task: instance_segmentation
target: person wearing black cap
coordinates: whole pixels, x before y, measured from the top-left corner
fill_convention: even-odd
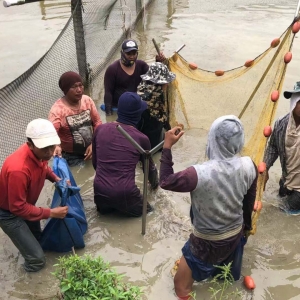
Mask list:
[[[110,65],[107,69],[104,76],[104,87],[105,91],[104,98],[104,104],[106,115],[112,115],[113,109],[117,107],[119,98],[125,91],[132,92],[137,92],[137,87],[141,81],[141,77],[140,76],[144,74],[148,71],[149,67],[147,63],[141,60],[138,60],[138,47],[137,42],[131,39],[127,39],[122,43],[121,50],[121,58]],[[161,56],[156,56],[156,61],[163,61],[165,58],[161,52]]]
[[[149,139],[143,134],[136,127],[140,120],[142,113],[147,109],[147,103],[141,100],[140,96],[135,93],[129,92],[125,92],[121,96],[118,102],[118,119],[114,122],[106,123],[96,128],[92,143],[92,149],[93,153],[92,158],[93,166],[96,172],[94,180],[94,201],[100,214],[105,214],[116,211],[121,212],[129,216],[138,217],[142,215],[143,201],[141,193],[135,183],[135,172],[136,166],[139,161],[143,162],[143,158],[138,151],[115,127],[119,124],[144,150],[151,150]],[[152,189],[158,188],[158,179],[157,170],[151,158],[149,164],[149,179]],[[148,202],[147,212],[151,212],[152,208]]]
[[[286,99],[290,99],[290,113],[279,119],[275,122],[273,131],[264,155],[264,161],[266,164],[267,169],[266,174],[266,183],[269,177],[268,171],[277,159],[279,155],[282,171],[282,175],[279,184],[279,195],[282,200],[280,207],[285,211],[291,214],[300,214],[300,136],[300,81],[295,83],[294,90],[284,92],[284,96]]]

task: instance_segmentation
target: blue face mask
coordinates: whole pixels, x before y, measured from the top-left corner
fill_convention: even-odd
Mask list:
[[[121,53],[121,61],[123,65],[129,67],[133,65],[137,59],[138,55],[137,54],[133,60],[131,60],[127,59],[124,52],[122,50]]]

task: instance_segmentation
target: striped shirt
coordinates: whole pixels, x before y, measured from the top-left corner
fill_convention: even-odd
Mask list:
[[[275,125],[274,123],[274,128],[264,155],[264,160],[263,160],[266,164],[268,170],[274,164],[278,157],[280,158],[281,167],[282,171],[282,178],[284,182],[287,176],[286,156],[285,145],[285,138],[290,114],[288,114],[283,117],[276,120]]]

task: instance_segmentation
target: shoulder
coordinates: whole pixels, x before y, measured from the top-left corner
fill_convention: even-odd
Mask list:
[[[244,157],[241,157],[242,164],[244,168],[253,179],[256,177],[256,172],[257,168],[254,162],[251,158],[252,157],[246,156],[242,156]]]
[[[5,171],[4,170],[8,173],[12,173],[17,172],[26,173],[26,170],[27,160],[29,160],[28,150],[28,146],[24,143],[22,146],[10,155],[5,160],[1,171]]]
[[[50,110],[50,112],[54,112],[62,107],[64,107],[64,105],[61,98],[60,98],[56,100],[53,104]]]
[[[93,99],[86,95],[82,95],[82,100],[81,98],[82,103],[89,105],[94,105],[94,103]]]
[[[286,114],[286,115],[281,117],[276,120],[274,126],[282,126],[288,123],[290,115],[290,113]]]
[[[121,61],[117,60],[115,61],[107,67],[106,72],[113,72],[111,71],[117,70],[118,66],[119,68],[120,62]]]
[[[137,60],[136,63],[137,66],[141,68],[146,69],[148,70],[149,68],[149,66],[145,61],[141,60]]]

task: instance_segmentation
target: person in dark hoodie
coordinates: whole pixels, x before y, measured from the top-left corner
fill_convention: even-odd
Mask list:
[[[96,172],[94,183],[94,201],[100,214],[105,214],[117,211],[121,212],[129,216],[138,217],[142,215],[143,199],[139,189],[135,183],[135,172],[136,166],[139,161],[143,162],[143,158],[138,151],[117,129],[117,125],[121,125],[124,130],[145,150],[150,150],[150,143],[148,138],[136,128],[143,112],[147,107],[147,103],[142,100],[136,93],[126,92],[120,96],[118,104],[118,117],[116,121],[104,124],[96,128],[92,143],[92,149],[93,153],[92,158],[93,166]],[[153,190],[158,187],[157,169],[151,158],[149,164],[149,181]],[[152,208],[148,202],[147,212],[152,211]]]

